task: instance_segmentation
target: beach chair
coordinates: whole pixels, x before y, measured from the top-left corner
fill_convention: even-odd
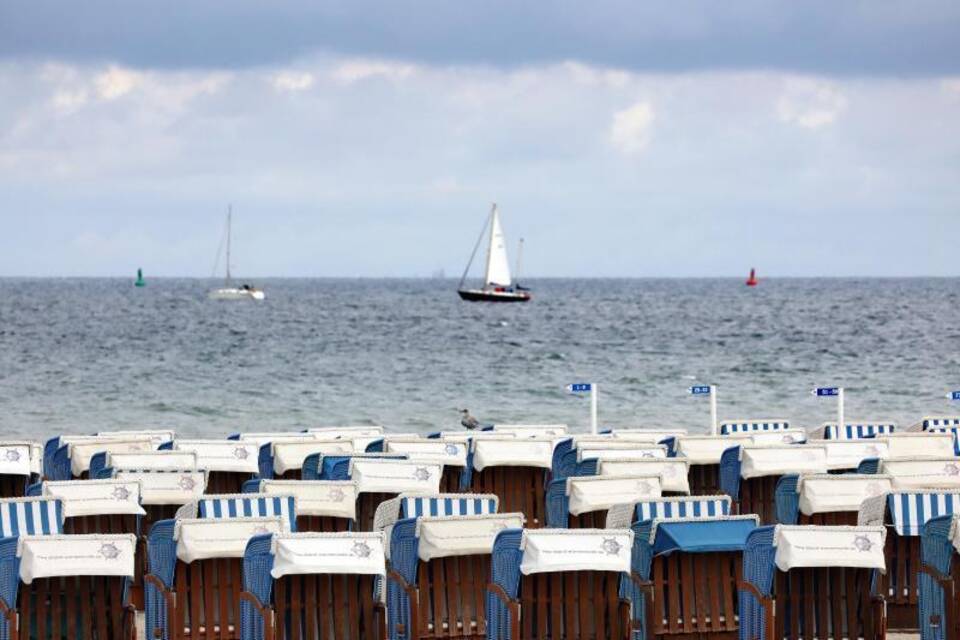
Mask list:
[[[61,444],[54,454],[50,472],[46,474],[48,479],[60,481],[88,478],[92,459],[98,454],[101,461],[107,453],[134,452],[143,452],[156,450],[155,440],[152,436],[145,434],[126,436],[122,438],[111,436],[61,436],[60,440]]]
[[[927,521],[934,517],[960,512],[960,490],[931,490],[901,491],[896,489],[893,493],[868,500],[863,503],[858,524],[886,527],[887,535],[884,553],[887,564],[887,571],[878,584],[878,591],[886,598],[889,628],[900,630],[914,630],[918,628],[919,620],[918,602],[919,594],[917,579],[921,564],[921,550],[920,537]]]
[[[818,439],[831,440],[855,440],[885,436],[896,432],[896,424],[891,422],[876,421],[864,423],[845,423],[842,430],[836,422],[824,422],[816,432],[814,437]]]
[[[501,510],[505,512],[519,512],[524,514],[527,528],[540,528],[546,525],[545,502],[545,488],[552,462],[554,447],[558,440],[547,438],[492,439],[480,438],[471,440],[472,454],[470,476],[471,491],[478,493],[492,493],[498,496]]]
[[[135,537],[131,535],[51,535],[2,538],[0,542],[0,610],[3,627],[1,636],[10,640],[131,640],[135,639],[135,611],[128,600],[128,585],[134,574]]]
[[[721,492],[720,483],[720,463],[723,452],[732,447],[753,444],[752,438],[748,435],[738,436],[731,435],[727,436],[680,436],[668,444],[673,456],[685,459],[688,463],[688,480],[690,495],[714,495]]]
[[[619,441],[633,441],[660,443],[668,439],[676,439],[688,436],[687,430],[682,428],[675,429],[653,428],[649,429],[639,428],[614,428],[609,430],[609,435]]]
[[[423,516],[398,521],[392,528],[390,544],[390,566],[387,585],[389,622],[389,637],[393,640],[421,640],[439,638],[482,639],[486,636],[485,597],[491,573],[490,556],[496,535],[504,529],[522,529],[524,516],[518,513],[440,516]]]
[[[0,441],[0,498],[24,497],[28,486],[38,480],[42,472],[42,450],[39,444],[27,441]]]
[[[881,527],[777,526],[759,527],[748,536],[743,556],[743,580],[740,585],[740,638],[746,640],[840,640],[847,639],[880,640],[886,636],[886,621],[883,597],[874,594],[871,585],[886,568],[883,553],[885,530]]]
[[[253,538],[247,546],[243,563],[242,640],[383,640],[386,636],[386,618],[384,606],[377,596],[385,574],[384,545],[381,533],[307,533],[264,535]]]
[[[354,446],[352,441],[348,439],[321,439],[315,434],[311,437],[304,437],[302,433],[298,439],[293,438],[268,442],[260,445],[259,454],[259,479],[273,479],[298,480],[303,479],[303,471],[304,461],[309,457],[315,455],[341,455],[354,453]]]
[[[880,461],[890,457],[889,446],[885,438],[865,438],[861,439],[808,440],[808,444],[820,446],[826,450],[827,468],[830,473],[846,473],[858,470],[862,464],[879,465]]]
[[[200,498],[206,490],[206,472],[193,468],[147,469],[120,466],[107,468],[113,479],[129,482],[136,482],[140,484],[141,505],[145,513],[140,527],[144,534],[149,533],[149,528],[154,522],[175,517],[176,511],[183,505]]]
[[[259,446],[254,442],[246,442],[238,440],[178,440],[173,441],[172,448],[176,451],[193,451],[197,457],[197,467],[207,471],[206,492],[213,494],[231,494],[240,493],[244,482],[259,474]]]
[[[646,520],[634,523],[633,571],[639,578],[639,601],[634,601],[634,608],[642,607],[642,615],[635,612],[634,618],[646,624],[641,633],[636,633],[640,640],[659,640],[668,638],[735,639],[738,633],[738,585],[742,578],[742,554],[748,535],[756,528],[758,521],[756,515],[736,516],[719,515]]]
[[[905,491],[928,489],[939,489],[960,491],[960,459],[953,457],[929,458],[921,457],[911,458],[890,458],[879,461],[878,472],[891,476],[894,490]]]
[[[660,475],[661,492],[665,495],[689,495],[689,486],[688,463],[684,458],[672,458],[658,459],[654,458],[626,459],[611,458],[597,461],[596,474],[600,476],[641,476]]]
[[[631,637],[630,602],[620,596],[620,576],[631,575],[633,532],[628,529],[582,529],[574,530],[552,529],[530,530],[511,529],[501,531],[495,539],[491,560],[491,578],[486,597],[487,640],[588,640],[625,640]]]
[[[561,455],[554,454],[554,463],[552,469],[552,481],[560,480],[573,476],[591,475],[595,473],[596,465],[599,460],[610,459],[627,460],[656,458],[663,459],[668,457],[668,450],[666,445],[628,441],[617,441],[599,442],[591,440],[584,442],[578,442],[571,448]]]
[[[888,447],[888,458],[947,458],[956,456],[955,434],[933,431],[924,432],[892,433],[883,438]]]
[[[655,474],[612,476],[583,476],[551,481],[547,493],[547,526],[555,528],[568,528],[575,529],[586,528],[597,529],[606,527],[608,509],[617,504],[634,503],[661,496],[662,491],[660,473]]]
[[[731,435],[752,434],[759,432],[785,430],[790,428],[789,421],[781,419],[742,419],[738,420],[723,421],[719,423],[719,433],[723,436]]]
[[[349,458],[347,477],[355,483],[358,496],[357,506],[356,529],[362,531],[373,531],[376,510],[381,503],[403,493],[416,493],[433,494],[438,493],[443,469],[441,464],[430,462],[420,462],[401,459],[358,457]]]
[[[924,416],[918,423],[911,426],[908,431],[935,431],[939,429],[947,429],[960,427],[960,416]]]
[[[63,506],[63,533],[68,534],[127,534],[138,535],[140,530],[140,521],[145,512],[140,503],[140,485],[138,481],[108,479],[96,480],[50,481],[42,483],[41,494],[44,498],[60,500]]]
[[[147,638],[166,640],[239,640],[241,632],[240,615],[240,595],[243,590],[242,577],[242,561],[248,541],[255,536],[289,532],[289,520],[280,516],[264,517],[198,518],[179,518],[155,523],[148,538],[149,573],[145,577]]]
[[[295,532],[339,532],[351,530],[356,519],[357,495],[356,484],[352,481],[298,480],[250,480],[244,486],[244,493],[261,493],[269,495],[293,495],[296,502],[296,521]]]
[[[890,493],[893,489],[891,476],[872,474],[811,474],[799,475],[791,474],[780,477],[776,491],[776,514],[778,523],[792,525],[857,525],[862,502]]]
[[[28,497],[0,499],[0,538],[15,537],[27,535],[37,536],[42,535],[58,535],[63,533],[63,503],[57,499],[33,496]]]
[[[776,486],[781,476],[789,474],[827,473],[826,451],[823,447],[808,445],[788,445],[784,446],[741,446],[729,449],[723,453],[720,467],[721,477],[721,490],[732,498],[737,513],[759,515],[761,524],[772,524],[776,522]]]
[[[919,620],[921,640],[950,640],[960,637],[960,563],[957,555],[960,551],[960,515],[946,515],[932,518],[925,524],[921,538],[922,561],[919,578]]]
[[[757,446],[762,446],[803,444],[807,442],[807,434],[805,430],[790,427],[784,429],[748,432],[751,438],[751,444]]]
[[[567,425],[563,424],[539,424],[505,423],[503,424],[493,424],[488,430],[501,434],[509,434],[518,437],[545,437],[552,438],[565,436],[567,432]]]
[[[469,444],[465,441],[418,438],[390,438],[385,441],[384,448],[384,453],[403,454],[410,459],[428,460],[432,459],[443,463],[443,474],[440,484],[440,492],[456,492],[463,491],[468,488],[462,484],[467,463]]]

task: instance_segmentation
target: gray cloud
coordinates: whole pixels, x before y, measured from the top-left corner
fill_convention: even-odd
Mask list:
[[[89,0],[82,2],[34,0],[0,3],[0,57],[108,61],[144,68],[238,68],[277,64],[317,52],[397,58],[436,64],[481,64],[510,67],[572,59],[642,71],[678,71],[732,69],[777,69],[835,75],[941,75],[960,70],[960,3],[950,0],[871,2],[748,0],[733,3],[692,0],[641,3],[636,0],[525,2],[502,0],[475,3],[429,0],[388,2],[363,0],[318,3],[305,0],[232,0],[195,0],[173,3],[145,0]]]

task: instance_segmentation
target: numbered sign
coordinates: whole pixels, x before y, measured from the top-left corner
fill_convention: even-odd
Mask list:
[[[696,385],[688,388],[688,391],[693,395],[707,395],[711,394],[712,387],[708,385]]]
[[[819,387],[812,391],[813,395],[820,397],[836,396],[840,395],[840,387]]]
[[[592,383],[573,383],[566,385],[566,391],[573,393],[581,393],[590,392],[592,389]]]
[[[947,396],[948,399],[956,401],[960,400],[960,390],[955,390],[950,393]]]

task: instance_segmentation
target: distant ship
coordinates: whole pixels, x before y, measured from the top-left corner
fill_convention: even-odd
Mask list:
[[[461,299],[468,301],[509,302],[526,302],[532,298],[531,292],[518,284],[514,286],[512,282],[504,235],[496,203],[494,203],[487,222],[478,238],[465,270],[458,286],[458,293]],[[489,228],[489,239],[485,274],[483,287],[478,289],[465,288],[464,284],[478,249]],[[519,262],[522,249],[522,238],[518,254],[517,271],[519,275]]]
[[[755,274],[755,269],[751,268],[749,276],[745,284],[749,287],[753,287],[757,286],[759,282]]]
[[[138,267],[137,274],[137,278],[134,284],[135,287],[142,287],[146,286],[146,282],[143,276],[142,269]]]
[[[215,300],[241,300],[245,299],[258,300],[265,300],[265,293],[261,290],[247,284],[243,284],[238,287],[233,286],[231,280],[231,236],[232,206],[228,208],[225,237],[226,245],[226,257],[225,280],[224,287],[212,290],[209,294],[209,298]],[[219,262],[219,248],[216,261]],[[216,265],[214,269],[216,272]]]

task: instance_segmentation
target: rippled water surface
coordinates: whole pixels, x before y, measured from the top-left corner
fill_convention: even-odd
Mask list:
[[[447,280],[265,280],[266,303],[208,301],[205,293],[216,283],[199,280],[153,279],[143,290],[122,279],[0,279],[0,426],[4,435],[42,437],[49,434],[153,426],[173,427],[185,434],[218,436],[231,432],[373,421],[397,430],[420,431],[457,426],[456,407],[469,407],[480,419],[500,421],[559,421],[584,427],[588,413],[588,401],[562,392],[566,382],[595,381],[601,384],[601,422],[609,425],[706,427],[708,403],[685,392],[694,379],[720,385],[720,417],[785,417],[807,427],[834,416],[834,403],[810,396],[813,384],[841,384],[847,388],[848,417],[911,423],[924,414],[959,413],[942,395],[960,384],[960,281],[953,279],[858,280],[849,279],[769,280],[753,291],[735,280],[531,280],[537,298],[524,306],[461,303],[454,292],[457,283]]]

